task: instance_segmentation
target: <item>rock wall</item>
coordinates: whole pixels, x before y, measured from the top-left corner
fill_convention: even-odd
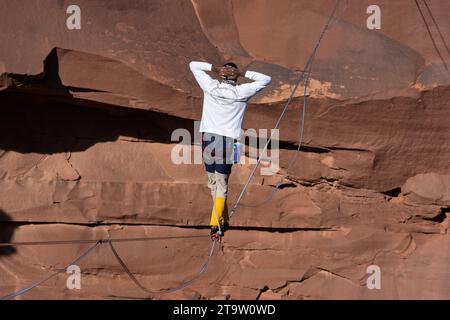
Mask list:
[[[333,6],[333,1],[183,1],[124,1],[79,0],[83,29],[71,31],[65,27],[67,1],[0,1],[0,73],[0,152],[0,242],[113,238],[125,238],[208,235],[211,201],[202,164],[176,165],[169,159],[177,142],[170,138],[175,129],[184,128],[195,136],[194,121],[201,117],[202,95],[187,67],[190,60],[203,60],[216,63],[234,59],[241,67],[268,73],[274,78],[270,86],[251,100],[245,118],[244,128],[272,129]],[[19,298],[28,299],[132,298],[173,299],[425,299],[450,297],[448,214],[450,207],[450,95],[448,71],[433,46],[415,3],[378,1],[382,11],[382,30],[367,30],[365,23],[368,1],[341,1],[337,18],[321,43],[311,76],[304,145],[296,152],[304,92],[300,87],[280,127],[280,169],[276,176],[262,176],[258,170],[225,236],[222,250],[213,256],[207,272],[188,288],[167,295],[143,293],[125,274],[106,244],[101,246],[79,263],[82,273],[82,289],[66,289],[67,275],[63,273]],[[171,289],[195,275],[209,254],[211,242],[204,238],[125,242],[115,244],[116,249],[140,282],[152,290]],[[63,267],[90,247],[88,243],[60,245],[0,247],[0,296],[21,288]],[[230,202],[236,198],[252,168],[246,153],[246,163],[234,166],[230,184]],[[430,8],[448,43],[448,1],[429,0]],[[366,286],[368,265],[380,266],[382,274],[382,289],[370,291]],[[284,181],[271,201],[258,206],[272,191],[280,178]],[[444,61],[450,62],[443,41],[439,42]],[[286,172],[291,157],[298,156],[296,164]],[[440,40],[435,27],[430,30]],[[197,144],[186,146],[198,151]]]

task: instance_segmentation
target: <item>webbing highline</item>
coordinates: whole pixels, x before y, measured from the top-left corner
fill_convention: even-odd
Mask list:
[[[209,255],[205,262],[192,278],[188,280],[173,288],[154,291],[148,289],[142,285],[128,268],[115,249],[112,243],[113,242],[109,242],[110,249],[111,249],[116,259],[132,281],[143,291],[150,294],[163,294],[172,293],[180,290],[190,285],[196,280],[207,270],[210,260],[213,255],[215,247],[216,241],[217,240],[213,240]]]
[[[59,245],[76,244],[93,243],[110,241],[119,242],[147,241],[167,240],[178,239],[203,238],[208,237],[205,235],[193,235],[189,236],[178,236],[156,237],[151,237],[129,238],[120,238],[112,239],[108,238],[104,239],[82,240],[81,239],[75,240],[63,240],[41,241],[19,242],[4,242],[0,243],[0,247],[15,246],[25,246],[48,245]]]
[[[145,292],[155,294],[161,294],[174,292],[183,288],[189,285],[202,275],[207,269],[210,259],[213,255],[216,241],[213,241],[209,255],[199,270],[193,277],[174,288],[166,290],[156,291],[151,291],[142,286],[126,266],[111,243],[114,242],[149,241],[162,240],[187,239],[198,238],[209,238],[209,235],[200,235],[196,236],[181,236],[159,237],[127,238],[110,239],[112,238],[96,240],[77,240],[47,241],[25,242],[20,242],[0,243],[0,247],[13,246],[25,246],[48,245],[60,245],[75,244],[96,243],[92,246],[81,255],[67,265],[66,267],[55,272],[43,279],[32,284],[25,288],[15,292],[10,293],[0,298],[0,300],[9,300],[28,292],[67,270],[69,266],[77,263],[93,252],[97,246],[108,243],[115,257],[123,268],[134,282]]]
[[[297,151],[294,156],[289,162],[288,169],[297,161],[298,156],[303,140],[305,120],[306,109],[308,101],[307,89],[314,59],[321,42],[334,17],[340,2],[340,0],[336,0],[332,12],[329,17],[325,26],[320,34],[311,54],[308,59],[306,64],[289,97],[274,127],[274,129],[278,129],[281,122],[290,104],[299,85],[304,81],[303,109],[301,119],[300,134]],[[273,130],[269,138],[257,159],[257,161],[249,175],[247,180],[242,190],[234,203],[230,214],[230,218],[233,216],[239,205],[241,200],[247,189],[262,159],[262,155],[266,153],[268,147],[273,137],[275,130]],[[259,206],[271,200],[283,182],[283,178],[276,185],[267,199],[260,204],[254,205],[252,206]]]
[[[80,261],[92,252],[98,245],[102,243],[101,241],[97,241],[97,242],[76,259],[71,262],[63,269],[59,270],[55,272],[43,279],[34,283],[27,287],[18,291],[14,292],[11,293],[0,298],[0,300],[9,300],[26,293],[42,284],[61,273],[65,272],[70,265],[73,265]]]

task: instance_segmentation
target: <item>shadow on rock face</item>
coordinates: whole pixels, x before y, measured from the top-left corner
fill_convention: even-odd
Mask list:
[[[27,153],[51,154],[65,152],[77,152],[84,151],[97,143],[115,141],[122,136],[128,137],[132,140],[140,139],[160,143],[171,143],[171,134],[175,129],[184,128],[194,137],[194,121],[153,111],[133,110],[114,105],[90,101],[77,100],[70,97],[51,98],[40,95],[18,93],[10,93],[6,96],[0,96],[0,150]]]
[[[54,154],[55,153],[84,151],[97,143],[112,141],[124,136],[132,140],[144,140],[163,143],[171,143],[171,133],[178,128],[185,128],[193,137],[194,133],[194,120],[171,115],[164,112],[138,108],[133,108],[115,104],[114,95],[107,91],[92,88],[64,86],[60,77],[60,63],[56,47],[50,53],[44,61],[44,72],[36,75],[4,74],[0,76],[0,96],[0,150],[27,153]],[[108,96],[112,103],[92,100],[74,96],[73,93],[93,95],[98,94],[102,97]],[[128,82],[138,81],[144,88],[147,83],[142,79],[135,80],[127,77],[139,76],[135,73],[123,75],[123,81]],[[70,67],[73,72],[84,81],[91,78],[77,69],[75,61]],[[164,89],[167,95],[175,91],[162,86],[143,90],[157,94],[159,89]],[[109,74],[109,77],[121,77],[121,75]],[[123,100],[130,101],[138,100],[127,97]],[[127,67],[122,67],[124,73],[128,72]],[[102,66],[101,60],[96,66]],[[81,64],[86,62],[86,56]]]
[[[10,218],[4,211],[0,209],[0,243],[6,243],[11,241],[12,235],[13,235],[15,226],[10,222]],[[13,253],[16,251],[14,247],[8,246],[3,246],[5,247],[0,246],[0,256],[4,255],[8,255]]]

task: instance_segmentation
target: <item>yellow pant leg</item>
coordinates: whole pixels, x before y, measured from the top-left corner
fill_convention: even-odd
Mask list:
[[[213,226],[218,226],[218,220],[221,225],[224,225],[225,222],[228,222],[228,209],[226,203],[226,199],[224,198],[216,197],[214,202],[214,206],[212,210],[211,217],[210,225]]]

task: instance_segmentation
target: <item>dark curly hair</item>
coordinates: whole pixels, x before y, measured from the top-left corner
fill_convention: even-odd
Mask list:
[[[237,65],[233,62],[227,62],[223,65],[224,67],[228,66],[232,67],[236,69],[238,69]]]

